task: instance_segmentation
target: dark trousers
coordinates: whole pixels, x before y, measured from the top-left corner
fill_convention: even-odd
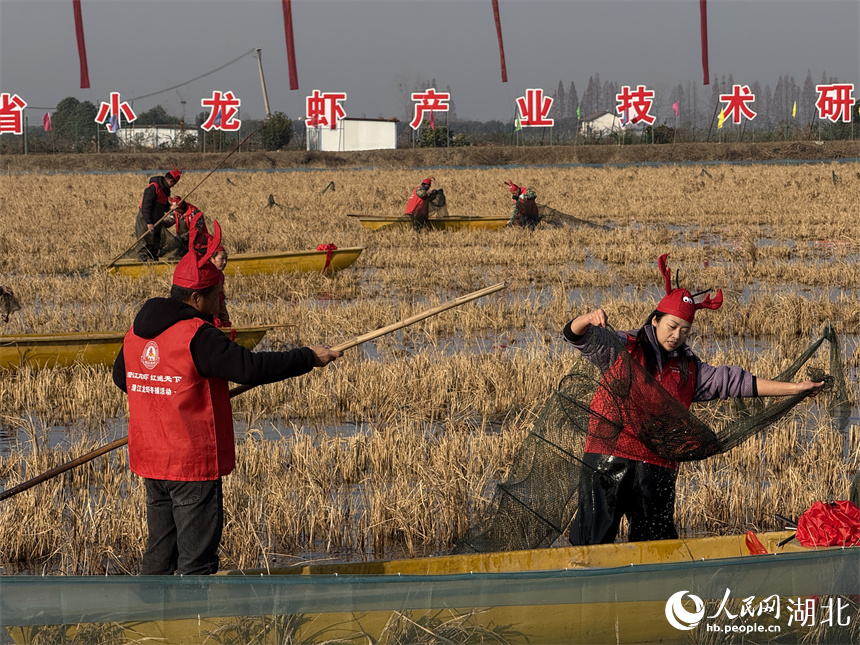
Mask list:
[[[590,453],[584,453],[578,492],[578,509],[570,529],[570,543],[576,545],[614,543],[622,516],[627,516],[629,527],[629,542],[678,538],[674,523],[675,484],[677,477],[677,470],[624,458]]]
[[[218,553],[224,523],[222,485],[221,479],[210,481],[177,481],[144,479],[147,505],[148,547],[143,556],[140,575],[171,575],[175,572],[182,575],[202,575],[213,574],[217,571],[219,562]]]
[[[162,230],[160,225],[155,227],[153,231],[149,233],[142,211],[139,211],[135,221],[135,236],[138,238],[146,234],[138,244],[137,253],[139,261],[149,261],[158,260],[161,251],[162,241]]]

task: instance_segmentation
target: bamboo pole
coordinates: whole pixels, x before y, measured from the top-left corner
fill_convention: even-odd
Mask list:
[[[468,294],[400,321],[356,337],[330,349],[341,352],[366,342],[406,327],[450,309],[506,288],[507,284],[502,282]],[[45,472],[29,480],[0,493],[0,501],[9,498],[109,452],[128,443],[128,436],[125,436],[88,453]],[[257,386],[254,385],[240,385],[230,390],[229,394],[231,399]]]
[[[218,165],[214,168],[183,198],[187,200],[194,191],[219,168],[239,149],[241,145],[251,137],[257,131],[255,130],[249,134],[240,142],[220,161]],[[102,268],[107,269],[111,267],[129,251],[148,235],[149,231],[139,237],[129,246]],[[172,208],[155,223],[154,227],[159,226],[164,219],[173,212]]]

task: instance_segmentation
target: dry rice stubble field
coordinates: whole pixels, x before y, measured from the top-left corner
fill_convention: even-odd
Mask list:
[[[229,171],[213,175],[190,200],[222,224],[229,252],[306,249],[328,242],[367,248],[355,265],[331,279],[320,275],[235,276],[227,279],[228,304],[235,324],[291,324],[263,341],[267,348],[342,341],[483,286],[506,279],[509,289],[352,351],[330,369],[253,390],[233,402],[240,435],[237,470],[226,479],[227,518],[222,567],[256,566],[322,556],[355,558],[446,551],[481,510],[552,387],[579,360],[558,337],[567,318],[602,305],[618,330],[638,327],[659,299],[661,286],[655,258],[665,251],[690,290],[724,287],[726,306],[698,317],[693,342],[706,361],[739,364],[765,377],[777,374],[832,320],[840,335],[856,335],[859,244],[852,226],[857,164],[802,166],[698,166],[402,170]],[[6,175],[0,185],[0,274],[25,305],[1,331],[7,333],[126,330],[143,300],[168,293],[170,279],[138,280],[113,276],[92,266],[110,259],[130,243],[133,219],[148,173],[121,174]],[[684,534],[694,535],[778,528],[773,512],[796,516],[817,499],[844,498],[857,460],[856,425],[846,438],[829,429],[826,419],[806,421],[818,408],[806,403],[795,417],[726,455],[682,467],[678,490],[678,524]],[[135,572],[145,539],[141,490],[121,450],[0,505],[0,563],[6,571]],[[80,367],[7,372],[0,381],[0,429],[11,445],[0,463],[0,477],[10,486],[124,433],[125,397],[112,385],[108,368]],[[535,186],[540,203],[608,227],[427,233],[417,236],[408,229],[366,231],[346,213],[399,214],[413,185],[428,173],[446,191],[450,215],[507,215],[510,203],[504,179]],[[68,426],[68,443],[54,448],[48,439],[51,426]],[[190,190],[204,173],[187,173],[174,193]],[[856,369],[855,343],[844,348],[849,368]]]

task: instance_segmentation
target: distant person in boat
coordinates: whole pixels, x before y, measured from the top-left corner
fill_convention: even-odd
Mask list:
[[[425,227],[430,216],[430,206],[433,205],[441,208],[444,204],[444,194],[442,189],[431,189],[432,182],[434,181],[434,177],[428,177],[423,180],[419,186],[415,187],[407,203],[405,214],[412,220],[413,228],[416,232],[421,230]]]
[[[192,223],[197,215],[202,213],[195,205],[188,203],[179,196],[169,198],[173,215],[165,220],[165,225],[170,226],[175,220],[176,228],[176,233],[172,244],[168,242],[162,248],[162,255],[173,250],[180,257],[184,256],[188,249],[189,233]],[[197,229],[208,235],[208,231],[204,217],[200,217],[196,222]]]
[[[220,244],[221,234],[218,222],[202,256],[193,249],[198,232],[192,227],[189,252],[180,260],[173,274],[170,298],[153,298],[144,303],[125,339],[113,366],[113,380],[128,395],[129,415],[128,448],[130,470],[145,479],[148,543],[141,565],[141,575],[203,575],[216,573],[219,563],[218,551],[224,523],[222,477],[234,470],[235,460],[232,413],[228,383],[259,385],[298,376],[330,363],[343,354],[326,346],[304,347],[282,352],[250,352],[212,325],[218,311],[223,275],[210,260]]]
[[[214,323],[216,327],[232,327],[228,311],[226,307],[225,279],[224,272],[228,259],[228,255],[225,249],[219,245],[216,249],[211,259],[212,264],[216,267],[221,274],[221,282],[222,286],[219,304],[219,310],[217,315],[215,316]]]
[[[510,181],[504,183],[508,185],[514,201],[512,211],[507,226],[521,226],[533,231],[541,219],[539,212],[539,208],[536,202],[536,191],[532,188],[519,186]]]
[[[174,169],[161,176],[150,177],[150,182],[144,191],[139,210],[135,222],[135,236],[139,238],[144,236],[137,248],[138,259],[142,261],[156,261],[160,258],[162,243],[162,227],[173,225],[173,220],[156,225],[171,208],[170,199],[171,190],[179,180],[181,176],[181,169]]]
[[[737,366],[714,367],[699,360],[686,343],[697,309],[718,309],[722,303],[722,292],[697,304],[687,289],[672,288],[665,254],[658,261],[665,281],[666,294],[639,330],[615,332],[606,329],[607,316],[603,309],[597,309],[569,321],[563,331],[565,339],[582,352],[585,358],[605,371],[599,388],[592,401],[578,490],[578,508],[569,532],[571,545],[614,543],[622,517],[627,516],[630,542],[678,538],[674,522],[675,488],[679,463],[658,456],[642,441],[642,413],[650,405],[666,409],[663,390],[687,409],[693,402],[734,397],[764,397],[796,395],[813,389],[812,397],[824,383],[808,381],[796,383],[765,380]],[[636,382],[636,373],[625,375],[610,334],[617,334],[629,353],[662,387],[656,393],[650,382]],[[653,400],[636,406],[632,414],[618,409],[620,395],[605,394],[630,391],[644,397],[653,392]]]

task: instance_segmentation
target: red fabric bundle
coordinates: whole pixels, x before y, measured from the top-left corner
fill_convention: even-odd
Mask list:
[[[798,519],[796,537],[802,546],[806,547],[825,546],[852,546],[860,543],[860,509],[852,502],[845,500],[839,500],[829,503],[817,502]]]

